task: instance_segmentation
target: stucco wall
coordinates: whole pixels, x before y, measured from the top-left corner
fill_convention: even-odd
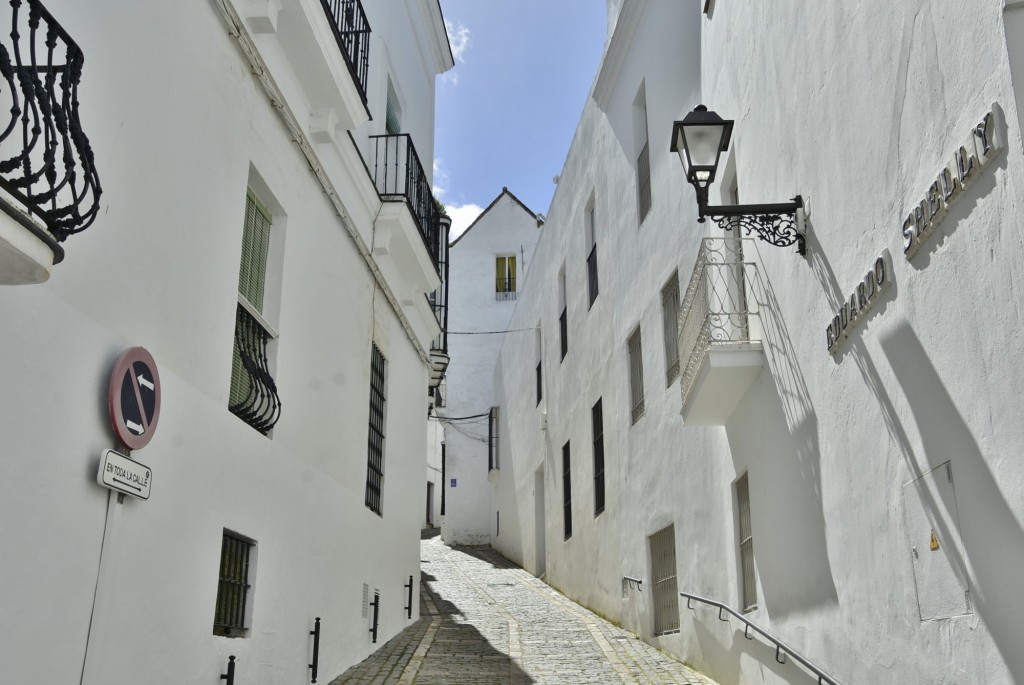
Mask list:
[[[541,233],[535,216],[504,190],[468,230],[451,247],[449,328],[454,333],[448,338],[451,361],[447,373],[447,416],[455,418],[486,414],[496,403],[492,391],[492,377],[495,361],[503,339],[510,336],[533,342],[534,330],[505,334],[516,300],[497,300],[495,290],[495,257],[501,255],[516,255],[517,287],[522,288],[527,272],[531,271],[534,247]],[[492,509],[491,484],[488,478],[488,420],[486,416],[470,421],[454,421],[445,427],[447,463],[446,484],[446,513],[441,531],[444,541],[453,544],[486,544],[497,531],[497,521]],[[504,444],[499,444],[500,455],[504,453]]]
[[[336,675],[375,649],[361,611],[363,582],[382,592],[378,646],[413,621],[405,617],[405,584],[418,570],[426,417],[427,369],[340,220],[211,2],[176,7],[106,0],[100,8],[55,0],[46,4],[87,55],[79,99],[104,189],[100,216],[90,230],[67,241],[67,257],[45,285],[0,289],[0,311],[5,324],[0,369],[6,390],[0,397],[4,443],[0,505],[6,563],[0,565],[0,600],[8,627],[0,651],[6,682],[74,682],[82,675],[88,633],[85,683],[216,682],[230,654],[238,656],[238,681],[269,685],[307,679],[314,616],[322,617],[320,677]],[[283,415],[268,439],[227,411],[245,196],[249,182],[269,191],[283,246],[271,255],[281,276],[268,284],[269,318],[281,333],[272,353]],[[94,482],[100,452],[115,445],[106,414],[106,389],[112,364],[125,347],[144,345],[157,359],[164,394],[161,418],[152,443],[132,456],[154,469],[152,498],[119,504]],[[225,528],[257,541],[250,636],[234,639],[212,635],[221,541]],[[383,518],[364,507],[371,339],[389,360]],[[432,106],[432,77],[416,103]],[[423,110],[425,136],[432,132],[432,115]]]
[[[1001,2],[908,3],[773,4],[718,3],[710,19],[696,1],[675,9],[649,2],[613,71],[607,54],[595,92],[581,119],[512,328],[541,323],[545,338],[546,408],[533,407],[528,347],[506,339],[499,371],[516,463],[514,483],[501,477],[498,502],[516,502],[521,542],[509,552],[536,566],[534,475],[546,471],[546,569],[549,582],[727,683],[812,682],[708,609],[682,610],[680,633],[652,638],[650,593],[620,590],[623,574],[650,579],[646,536],[674,522],[679,589],[739,605],[740,586],[734,481],[748,473],[759,602],[749,616],[846,682],[903,683],[1015,682],[1024,678],[1024,663],[1015,642],[1023,607],[1013,571],[1024,563],[1024,474],[1014,457],[1023,435],[1014,398],[1024,372],[1018,361],[1020,314],[1014,300],[1021,277],[1022,150],[1017,102],[1007,46],[1017,26]],[[714,224],[697,225],[693,194],[669,145],[669,130],[700,101],[737,123],[712,200],[735,178],[741,202],[782,202],[799,192],[808,203],[808,255],[760,243],[757,253],[766,367],[724,427],[683,426],[677,382],[665,389],[659,290],[676,267],[684,290],[701,236],[717,234]],[[1006,151],[976,176],[916,256],[903,258],[903,220],[995,102],[1005,115]],[[892,284],[833,356],[826,349],[825,328],[882,251],[892,254]],[[970,594],[971,614],[922,622],[918,598],[934,591],[931,579],[915,578],[914,547],[919,555],[936,555]],[[642,78],[647,95],[653,186],[653,212],[637,230],[630,130],[631,108]],[[604,400],[606,466],[617,475],[603,516],[593,519],[589,409],[599,395]],[[592,189],[598,199],[601,295],[587,310],[582,215]],[[642,332],[646,413],[630,426],[626,339],[638,323]],[[569,285],[570,350],[558,364],[557,302],[551,297],[564,259]],[[574,536],[562,542],[561,445],[572,441]],[[953,485],[941,493],[909,482],[948,463]],[[915,508],[922,507],[938,541],[937,549],[911,542],[930,532],[907,528]]]

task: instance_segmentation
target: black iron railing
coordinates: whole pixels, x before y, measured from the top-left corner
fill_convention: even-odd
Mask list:
[[[427,296],[441,330],[440,334],[432,343],[431,349],[447,353],[448,347],[447,331],[448,327],[448,297],[449,283],[448,238],[451,220],[444,217],[439,217],[437,236],[438,269],[441,280],[439,288]]]
[[[321,0],[321,4],[327,16],[339,47],[343,55],[351,75],[359,90],[364,106],[367,101],[366,89],[368,74],[369,46],[371,30],[360,0]]]
[[[316,617],[314,628],[309,634],[313,637],[313,645],[312,662],[308,666],[311,670],[311,683],[316,683],[318,677],[319,655],[320,639],[321,621],[320,617]]]
[[[220,675],[220,679],[226,681],[226,685],[234,685],[235,667],[235,655],[230,655],[228,663],[227,672]]]
[[[234,386],[228,409],[258,431],[267,434],[273,428],[280,416],[281,404],[274,379],[270,373],[267,347],[271,334],[240,302],[237,306],[235,336],[235,366],[233,373]]]
[[[727,622],[729,618],[723,617],[723,612],[727,612],[744,624],[744,637],[753,641],[754,637],[749,631],[753,630],[775,646],[776,650],[775,658],[778,663],[784,664],[788,655],[796,660],[817,677],[819,685],[842,685],[837,680],[777,638],[756,625],[734,610],[719,602],[684,592],[678,593],[687,599],[687,608],[692,610],[694,601],[718,608],[718,619]]]
[[[411,619],[412,615],[413,595],[413,576],[409,575],[409,581],[403,587],[407,589],[408,600],[405,609],[408,619]]]
[[[374,148],[371,173],[379,195],[386,200],[405,200],[418,226],[421,236],[435,266],[439,266],[441,258],[441,244],[439,238],[440,215],[432,193],[431,187],[411,138],[408,134],[370,136]]]
[[[496,301],[513,301],[517,299],[516,281],[512,278],[508,278],[496,277]]]
[[[0,41],[0,110],[7,118],[0,118],[0,188],[45,226],[45,231],[15,210],[11,214],[52,248],[55,263],[63,259],[63,250],[58,244],[72,234],[86,229],[97,217],[101,189],[94,162],[94,154],[79,117],[78,85],[81,79],[84,57],[81,49],[38,0],[11,0],[10,43]]]
[[[379,621],[379,615],[380,597],[379,592],[375,592],[373,601],[369,604],[373,607],[372,616],[372,623],[369,631],[372,637],[372,643],[377,644]]]

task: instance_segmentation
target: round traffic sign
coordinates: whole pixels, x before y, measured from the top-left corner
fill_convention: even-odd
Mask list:
[[[125,350],[114,365],[109,384],[108,403],[111,424],[118,440],[131,450],[140,449],[148,444],[157,426],[160,411],[161,391],[159,376],[155,362],[151,354],[141,346]]]

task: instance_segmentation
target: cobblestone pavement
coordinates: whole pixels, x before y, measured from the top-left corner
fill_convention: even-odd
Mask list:
[[[422,541],[421,619],[383,646],[380,650],[333,681],[331,685],[642,685],[650,684],[715,685],[712,681],[695,673],[676,660],[575,603],[489,549],[448,548],[437,538]]]

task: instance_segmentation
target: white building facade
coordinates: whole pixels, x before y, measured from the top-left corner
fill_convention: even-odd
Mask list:
[[[467,230],[452,243],[450,250],[452,284],[449,317],[451,363],[446,376],[445,408],[437,408],[438,420],[444,427],[444,495],[445,509],[441,530],[442,539],[449,544],[489,544],[501,531],[500,515],[492,511],[493,483],[502,464],[502,454],[494,450],[502,416],[490,410],[495,406],[492,378],[503,340],[510,338],[534,344],[536,333],[532,330],[506,332],[540,234],[541,220],[505,187]]]
[[[32,0],[5,7],[1,41],[17,73],[63,74],[76,83],[41,77],[33,95],[14,77],[0,80],[0,99],[43,124],[35,147],[20,120],[0,138],[4,168],[0,279],[3,327],[1,423],[5,437],[2,464],[0,598],[8,625],[0,650],[5,682],[159,683],[217,682],[232,669],[243,683],[309,682],[313,662],[325,683],[417,619],[420,528],[430,387],[439,377],[445,231],[430,195],[435,77],[453,63],[437,0],[247,2],[230,0],[177,4]],[[126,349],[140,346],[151,352],[160,377],[135,376],[145,421],[124,424],[152,439],[129,457],[149,468],[149,499],[120,496],[96,483],[100,457],[110,448],[126,453],[112,429],[107,397],[112,365]],[[70,168],[75,175],[50,199],[48,163],[59,180]],[[52,56],[40,48],[49,29],[58,44]],[[158,390],[162,398],[156,422],[147,397]],[[83,232],[57,244],[68,223]],[[30,15],[43,21],[38,34],[30,29]],[[56,160],[41,153],[55,142]]]
[[[535,402],[536,346],[506,337],[495,376],[495,401],[506,427],[498,434],[502,459],[492,506],[504,529],[493,545],[556,587],[725,683],[817,682],[793,657],[781,665],[770,640],[744,640],[744,624],[680,592],[721,602],[844,683],[1009,683],[1024,680],[1024,662],[1017,644],[1024,609],[1013,571],[1024,564],[1024,469],[1014,457],[1023,438],[1014,393],[1024,379],[1015,292],[1020,288],[1024,247],[1016,229],[1023,217],[1024,5],[1016,2],[953,3],[776,5],[768,12],[744,2],[609,2],[611,35],[509,328],[541,327],[544,400]],[[799,194],[804,205],[770,242],[697,220],[697,203],[671,141],[672,126],[701,103],[736,123],[710,192],[711,204],[784,203]],[[799,255],[794,230],[801,234],[807,255]]]

